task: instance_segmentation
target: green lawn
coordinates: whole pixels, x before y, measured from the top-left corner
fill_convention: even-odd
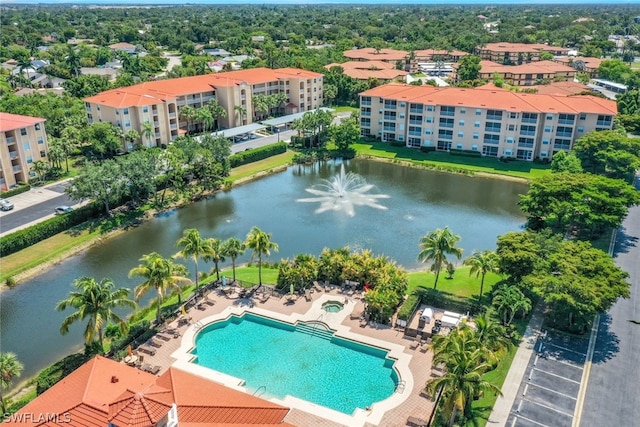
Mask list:
[[[345,106],[336,106],[334,107],[329,107],[333,109],[334,109],[336,113],[345,112],[351,112],[351,113],[355,112],[359,112],[359,108],[355,107]]]
[[[245,282],[256,284],[258,283],[258,266],[245,266],[236,268],[236,279]],[[262,283],[274,285],[277,283],[278,269],[268,268],[262,267]],[[229,278],[233,277],[232,269],[221,270],[221,276],[223,275]]]
[[[481,280],[474,275],[469,276],[470,267],[460,267],[456,269],[453,279],[446,279],[446,272],[441,272],[437,286],[437,290],[465,298],[476,298],[479,294]],[[417,287],[420,286],[427,288],[432,288],[435,280],[435,274],[427,271],[421,271],[419,272],[408,273],[409,281],[408,295]],[[488,273],[485,278],[483,293],[485,295],[489,292],[494,285],[502,279],[501,276],[495,273]]]
[[[538,177],[550,173],[550,166],[522,161],[501,162],[497,158],[456,156],[443,152],[436,152],[424,153],[418,150],[402,146],[398,147],[382,142],[375,141],[373,142],[362,142],[352,145],[359,155],[377,157],[409,162],[431,168],[470,173],[479,172],[504,175],[528,179]]]
[[[295,154],[293,151],[288,150],[287,152],[258,161],[233,168],[231,170],[229,178],[232,183],[242,179],[253,176],[258,173],[267,171],[290,164]]]

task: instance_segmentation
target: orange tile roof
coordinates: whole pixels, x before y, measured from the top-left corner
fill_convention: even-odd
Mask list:
[[[118,43],[117,43],[110,45],[109,46],[110,49],[134,49],[136,46],[132,44],[124,42],[120,42]]]
[[[455,50],[447,51],[449,50],[424,49],[426,50],[417,50],[413,52],[417,58],[424,57],[431,57],[440,55],[441,56],[462,56],[469,55],[469,53],[463,51]]]
[[[506,42],[498,42],[496,43],[488,43],[484,46],[479,47],[479,50],[484,51],[507,52],[528,52],[551,51],[568,50],[562,47],[556,46],[551,46],[543,44],[510,43]]]
[[[153,426],[166,415],[173,404],[177,405],[180,426],[193,424],[193,427],[216,426],[241,426],[246,425],[270,427],[288,425],[282,422],[289,409],[180,370],[171,368],[159,377],[100,356],[96,356],[21,409],[8,423],[25,427],[46,426],[58,426],[63,422],[70,427],[105,427],[110,421],[119,426],[142,427]],[[58,414],[59,419],[38,418],[38,414]]]
[[[570,97],[555,95],[519,93],[503,90],[496,90],[492,88],[477,88],[473,89],[465,88],[446,87],[438,88],[430,86],[414,86],[399,84],[389,84],[370,89],[360,94],[367,96],[377,96],[385,98],[425,104],[456,106],[463,106],[471,108],[489,108],[510,111],[571,113],[586,113],[614,115],[617,113],[617,106],[615,101],[602,99],[592,96],[574,96]]]
[[[362,48],[360,49],[355,49],[344,51],[342,56],[352,59],[375,60],[391,61],[404,60],[410,52],[391,49],[381,49],[377,51],[373,48]]]
[[[309,79],[322,77],[322,74],[294,68],[273,69],[265,68],[256,68],[234,71],[146,82],[131,86],[109,90],[84,99],[83,101],[118,108],[149,105],[157,104],[181,96],[212,91],[217,87],[226,87],[238,85],[243,83],[256,84],[278,81],[282,79],[297,78]]]
[[[575,72],[574,68],[551,61],[539,61],[517,65],[505,65],[493,61],[483,60],[480,61],[481,69],[481,73],[491,73],[496,72],[500,73],[523,74],[551,73],[570,72]]]
[[[575,95],[582,92],[590,91],[590,88],[586,85],[577,82],[571,81],[567,81],[565,82],[554,82],[547,85],[537,85],[527,86],[527,89],[536,89],[538,94],[564,95],[566,96]]]
[[[604,59],[592,57],[578,57],[560,56],[554,58],[554,61],[564,64],[568,64],[572,62],[574,63],[577,61],[583,61],[585,65],[589,68],[597,69],[601,63]]]
[[[47,120],[43,118],[19,115],[8,113],[0,112],[0,132],[5,132],[26,127],[34,125],[38,123],[42,123]]]
[[[350,61],[343,63],[333,63],[325,66],[326,69],[331,69],[331,67],[338,66],[343,68],[344,74],[356,79],[366,80],[370,78],[374,78],[382,80],[391,80],[408,75],[409,73],[403,70],[397,70],[394,65],[394,64],[377,60],[373,61]]]

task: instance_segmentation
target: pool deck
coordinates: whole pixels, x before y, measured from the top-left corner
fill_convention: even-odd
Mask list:
[[[202,309],[193,308],[189,311],[190,323],[174,321],[166,327],[177,329],[181,336],[167,341],[157,338],[153,341],[160,345],[153,356],[139,351],[144,363],[161,367],[160,375],[171,365],[205,377],[239,390],[251,392],[244,387],[241,380],[189,362],[192,357],[188,352],[192,349],[196,334],[203,325],[247,311],[288,322],[299,320],[313,321],[318,319],[337,331],[336,335],[391,350],[388,355],[397,360],[396,367],[405,385],[403,390],[399,390],[387,399],[373,405],[370,410],[357,410],[350,416],[288,396],[284,400],[269,399],[292,408],[284,421],[299,426],[383,426],[405,426],[409,416],[428,420],[434,406],[433,402],[420,394],[427,380],[431,378],[432,352],[409,347],[415,340],[404,338],[403,330],[373,323],[362,325],[360,319],[351,315],[363,313],[364,303],[356,297],[339,294],[338,290],[312,293],[310,302],[300,296],[295,303],[287,303],[286,298],[271,297],[263,303],[255,299],[228,298],[217,289],[205,297],[215,305],[202,304]],[[320,306],[328,300],[346,302],[345,309],[336,313],[325,313]]]

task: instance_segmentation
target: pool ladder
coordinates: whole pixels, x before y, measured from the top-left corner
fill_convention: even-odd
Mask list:
[[[402,380],[397,383],[395,391],[400,394],[402,394],[404,391],[406,386],[406,382],[403,380]]]
[[[318,325],[318,324],[323,317],[323,313],[321,313],[316,320],[312,329],[311,337],[313,337],[313,336]]]
[[[265,393],[266,393],[266,385],[261,385],[253,394],[253,396],[257,396],[258,397]],[[263,388],[263,392],[260,395],[257,395],[260,390],[262,390]]]

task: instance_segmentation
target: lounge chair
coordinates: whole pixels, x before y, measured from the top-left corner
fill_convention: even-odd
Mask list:
[[[363,317],[362,313],[356,313],[352,312],[350,315],[350,320],[357,320],[362,318]]]
[[[268,293],[263,293],[259,300],[260,303],[264,303],[269,300],[270,296]]]
[[[414,350],[419,346],[421,345],[422,340],[421,335],[417,335],[416,338],[416,340],[412,342],[409,346],[410,349]]]
[[[138,351],[141,351],[150,355],[153,356],[156,354],[156,349],[145,344],[144,345],[140,345],[138,348]]]
[[[166,335],[162,332],[160,332],[156,334],[156,336],[164,341],[170,341],[172,337],[173,336],[167,335]]]
[[[305,290],[304,296],[306,301],[311,301],[312,299],[310,294],[308,290],[306,292]]]
[[[428,421],[415,417],[411,416],[407,419],[406,425],[414,427],[425,427],[428,425]]]
[[[149,345],[153,347],[159,348],[161,347],[163,343],[159,341],[155,340],[152,337],[148,342]]]
[[[425,342],[420,347],[420,352],[426,353],[428,351],[429,347],[429,343]]]
[[[322,286],[316,281],[313,282],[314,288],[317,292],[323,292],[324,290]]]

